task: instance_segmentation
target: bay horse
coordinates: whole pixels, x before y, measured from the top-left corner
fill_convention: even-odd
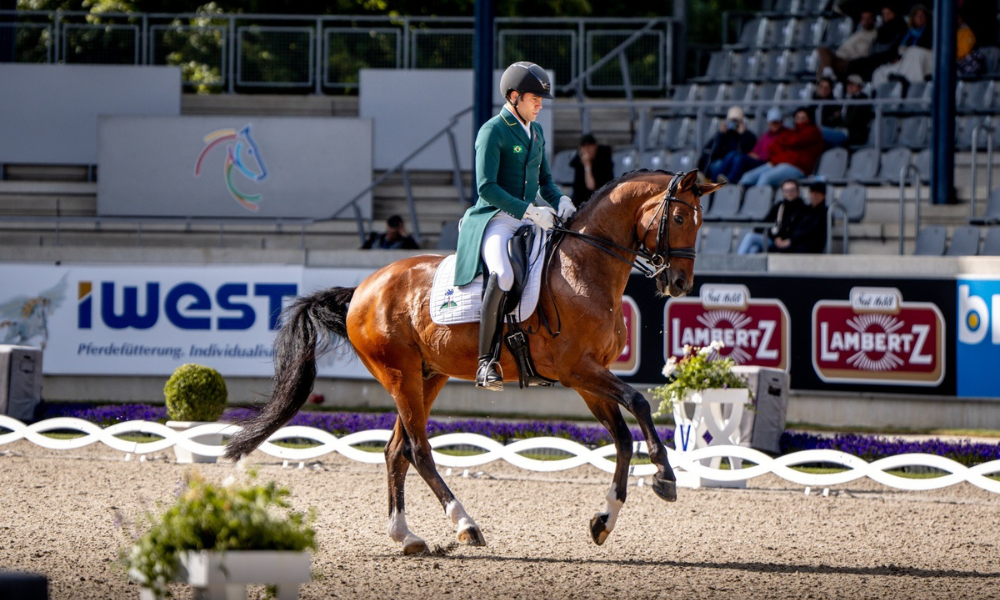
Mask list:
[[[676,501],[676,480],[664,445],[655,430],[648,401],[608,370],[627,344],[621,301],[633,265],[654,278],[660,295],[682,296],[692,289],[696,237],[702,222],[701,197],[715,191],[721,185],[697,183],[697,171],[675,175],[661,171],[634,171],[604,185],[559,233],[563,236],[550,256],[537,311],[524,324],[530,332],[530,351],[538,373],[578,392],[599,422],[612,434],[617,452],[612,487],[606,497],[606,512],[596,514],[590,521],[591,538],[599,545],[605,541],[625,500],[633,438],[619,408],[623,407],[635,417],[647,442],[649,457],[657,469],[651,488],[663,500]],[[365,366],[392,396],[399,414],[384,452],[388,475],[389,537],[403,546],[404,555],[427,552],[427,544],[407,528],[404,507],[404,478],[412,464],[444,507],[461,543],[485,546],[483,533],[442,479],[433,460],[426,427],[434,399],[450,377],[474,381],[478,361],[478,323],[444,326],[431,322],[429,299],[434,274],[443,256],[421,255],[396,261],[375,272],[355,288],[330,288],[296,300],[286,310],[275,343],[275,383],[272,398],[227,444],[225,456],[236,461],[249,454],[289,420],[308,399],[316,374],[315,358],[333,339],[349,342]],[[517,369],[512,355],[505,348],[500,361],[505,380],[516,381]],[[544,313],[547,323],[561,323],[561,333],[541,326],[539,313]],[[649,265],[635,261],[637,256],[646,259]]]

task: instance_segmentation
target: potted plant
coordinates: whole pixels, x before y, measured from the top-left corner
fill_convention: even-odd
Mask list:
[[[169,596],[165,586],[174,581],[186,582],[199,589],[214,592],[220,597],[240,597],[241,589],[250,584],[266,584],[274,587],[277,598],[295,597],[298,584],[310,581],[311,550],[315,550],[314,509],[308,515],[287,510],[290,492],[274,483],[254,484],[255,474],[251,472],[251,482],[243,486],[232,484],[214,485],[195,472],[186,475],[186,486],[175,502],[157,516],[149,515],[150,528],[137,539],[124,557],[130,576],[142,585],[141,600],[152,600]]]
[[[164,390],[168,419],[167,426],[180,432],[207,423],[214,423],[221,417],[228,400],[228,396],[225,381],[217,371],[209,367],[193,363],[189,363],[178,367],[167,381]],[[174,450],[178,463],[205,463],[216,462],[217,457],[195,453],[175,443]],[[222,434],[209,434],[192,438],[192,440],[207,445],[222,446]]]
[[[722,342],[716,341],[705,347],[684,346],[684,355],[679,359],[673,356],[669,358],[663,370],[667,383],[650,390],[654,398],[660,401],[655,417],[674,411],[677,403],[692,401],[701,402],[708,394],[718,401],[724,401],[746,403],[749,399],[749,391],[746,378],[732,371],[736,363],[730,358],[721,358],[719,351],[725,346]]]

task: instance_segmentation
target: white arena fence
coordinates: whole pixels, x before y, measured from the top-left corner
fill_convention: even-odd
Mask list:
[[[830,449],[801,451],[774,458],[744,446],[720,445],[680,453],[668,448],[669,462],[678,471],[678,485],[696,487],[700,478],[722,482],[740,482],[771,473],[797,485],[822,487],[843,484],[865,477],[887,486],[908,491],[931,490],[967,482],[989,492],[1000,493],[1000,481],[987,477],[1000,474],[1000,459],[969,467],[945,457],[927,454],[904,454],[883,458],[870,463],[856,456]],[[203,424],[180,433],[157,422],[128,421],[104,428],[78,418],[53,418],[27,425],[15,419],[0,414],[0,428],[10,431],[0,435],[0,446],[24,439],[38,446],[54,450],[73,450],[98,442],[124,453],[141,455],[163,451],[175,445],[203,455],[221,457],[225,446],[202,444],[191,439],[210,434],[232,435],[241,429],[238,425],[219,423]],[[466,469],[502,460],[520,468],[536,472],[557,472],[589,464],[608,473],[613,473],[615,448],[611,444],[592,449],[567,439],[550,437],[529,438],[504,445],[482,435],[466,433],[451,433],[430,438],[431,447],[436,449],[459,446],[480,448],[482,453],[470,455],[454,455],[434,452],[434,458],[439,466]],[[390,430],[367,430],[339,437],[313,427],[290,426],[280,429],[258,448],[261,452],[286,461],[307,461],[335,452],[358,462],[376,464],[385,462],[383,453],[357,449],[355,445],[387,442],[392,434]],[[711,468],[702,464],[715,457],[737,458],[755,465],[735,470]],[[888,473],[905,467],[922,467],[944,471],[943,475],[926,478],[909,478]],[[844,471],[829,473],[807,473],[792,467],[818,463],[843,467]],[[526,453],[553,450],[571,455],[562,459],[540,460],[521,455]],[[319,445],[303,448],[282,447],[273,443],[288,439],[308,439]],[[657,468],[650,463],[631,467],[631,476],[648,477],[655,474]],[[126,434],[147,434],[164,438],[151,442],[126,441],[115,436]],[[55,430],[80,432],[83,436],[66,439],[55,439],[42,434]],[[635,454],[647,454],[646,442],[635,442]]]

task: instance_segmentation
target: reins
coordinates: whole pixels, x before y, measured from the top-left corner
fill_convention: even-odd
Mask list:
[[[668,268],[672,257],[696,259],[696,251],[694,247],[686,247],[672,248],[669,243],[668,222],[668,205],[673,202],[681,203],[691,208],[694,213],[701,212],[701,208],[676,197],[677,189],[681,181],[688,173],[684,172],[674,175],[664,193],[662,202],[639,240],[638,248],[629,248],[603,238],[565,228],[558,225],[552,228],[553,233],[548,240],[550,247],[546,249],[542,275],[542,284],[552,305],[556,315],[556,330],[552,330],[543,311],[539,310],[540,320],[551,337],[557,337],[561,332],[561,319],[558,309],[548,285],[548,274],[552,256],[567,235],[579,239],[637,270],[648,278],[655,278]],[[659,223],[655,248],[651,251],[645,247],[644,241],[658,215]],[[636,257],[630,260],[613,250],[619,250]],[[697,186],[694,186],[695,195],[700,196]],[[647,264],[641,263],[640,259],[645,260]]]

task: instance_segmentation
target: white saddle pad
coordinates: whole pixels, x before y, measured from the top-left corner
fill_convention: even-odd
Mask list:
[[[457,256],[453,254],[446,257],[439,266],[435,274],[431,292],[430,311],[433,322],[440,325],[449,325],[474,322],[479,322],[481,318],[483,281],[481,275],[465,286],[458,287],[454,286],[454,273]],[[512,312],[519,322],[523,322],[533,314],[537,306],[540,286],[545,235],[539,233],[535,238],[533,247],[529,255],[529,270],[528,279],[519,304]]]

